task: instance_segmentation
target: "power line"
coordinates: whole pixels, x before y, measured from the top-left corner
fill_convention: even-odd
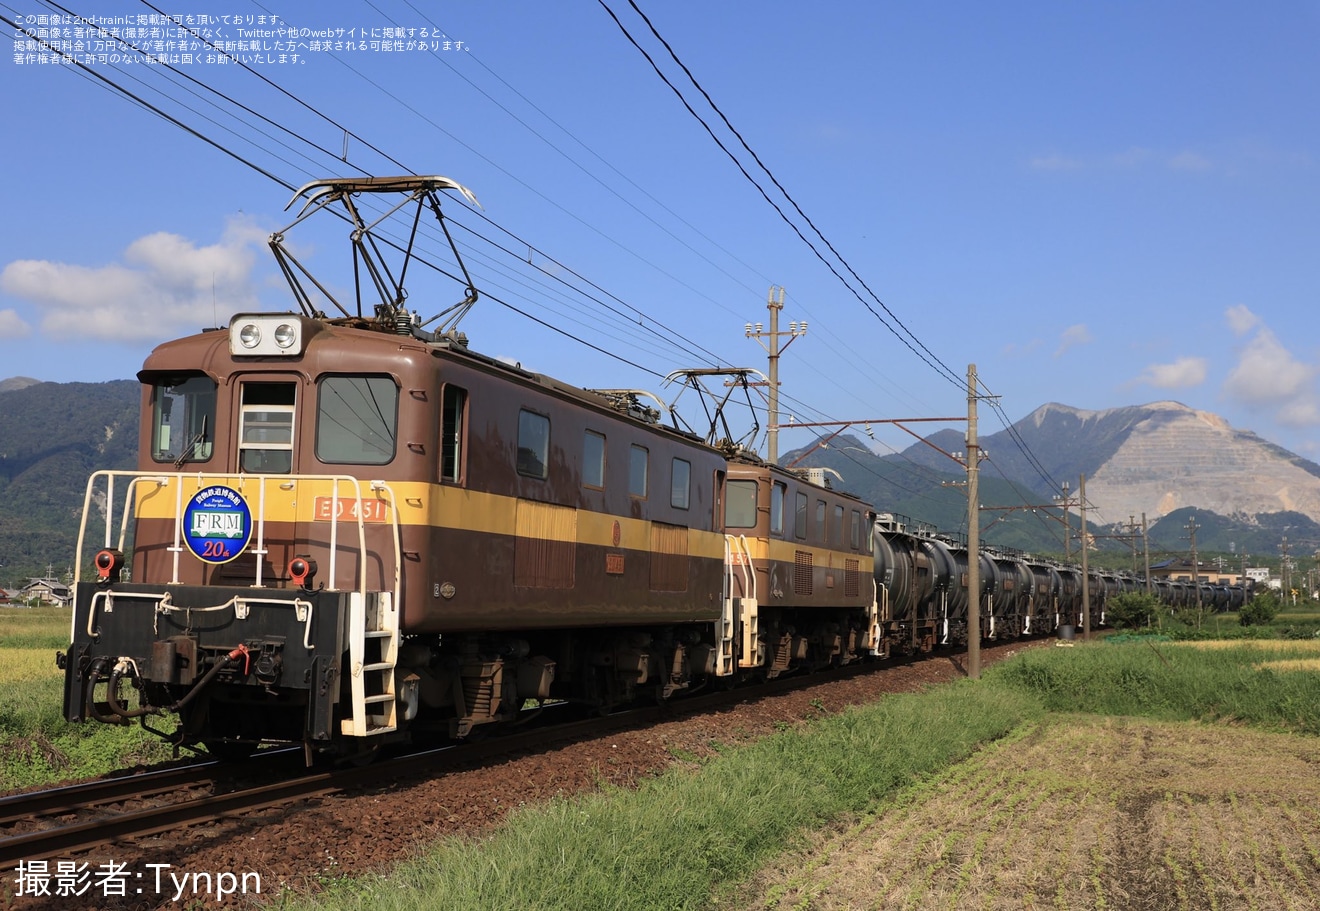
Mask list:
[[[961,388],[963,381],[911,332],[873,292],[806,215],[733,126],[633,0],[629,3],[702,95],[752,158],[827,247],[837,260],[885,311],[893,322],[888,321],[864,299],[786,214],[741,162],[718,137],[710,126],[696,111],[681,91],[667,77],[652,57],[636,40],[604,0],[598,0],[630,43],[641,53],[661,80],[671,89],[691,115],[699,122],[717,145],[798,237],[872,315],[921,360],[943,377]],[[901,334],[894,324],[904,329]]]

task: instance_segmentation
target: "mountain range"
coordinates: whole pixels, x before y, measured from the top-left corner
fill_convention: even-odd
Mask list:
[[[61,578],[73,561],[79,522],[88,475],[99,469],[132,468],[136,463],[140,385],[135,381],[55,384],[20,377],[0,381],[0,584],[11,587],[48,571]]]
[[[1277,556],[1281,539],[1287,537],[1292,553],[1309,555],[1320,548],[1320,466],[1246,431],[1235,429],[1220,417],[1171,401],[1089,412],[1050,402],[1005,430],[979,438],[988,455],[980,474],[981,525],[985,541],[1035,552],[1063,554],[1063,512],[1054,501],[1068,481],[1070,550],[1077,553],[1079,475],[1087,475],[1088,529],[1095,545],[1128,553],[1133,543],[1129,522],[1148,521],[1153,550],[1182,555],[1188,551],[1189,525],[1195,524],[1200,551]],[[139,386],[135,381],[56,384],[18,377],[0,381],[0,585],[11,586],[29,576],[62,573],[72,563],[86,478],[96,469],[131,468],[136,462]],[[963,431],[944,429],[898,453],[879,455],[856,434],[825,438],[782,457],[780,463],[827,469],[835,484],[879,507],[949,533],[967,532],[965,473],[946,454],[965,449]]]
[[[1055,403],[1045,404],[1007,429],[978,439],[989,458],[981,464],[980,501],[991,512],[1005,512],[1004,518],[981,518],[989,539],[1027,550],[1064,551],[1060,509],[1050,509],[1068,482],[1073,534],[1077,534],[1080,475],[1087,477],[1088,529],[1098,526],[1100,534],[1125,533],[1145,515],[1153,540],[1168,552],[1187,552],[1193,517],[1200,549],[1232,553],[1277,554],[1282,537],[1288,537],[1292,553],[1312,554],[1320,544],[1320,466],[1250,432],[1236,429],[1221,417],[1170,401],[1090,412]],[[828,467],[844,476],[843,486],[874,502],[955,531],[966,531],[966,490],[947,486],[963,481],[965,474],[946,454],[965,450],[964,431],[944,429],[894,455],[874,455],[857,437],[841,437],[804,457],[800,464]],[[811,446],[780,460],[787,464]],[[1017,516],[1001,508],[1018,505]]]

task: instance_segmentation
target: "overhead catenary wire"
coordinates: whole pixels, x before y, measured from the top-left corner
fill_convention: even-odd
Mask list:
[[[177,117],[173,117],[162,111],[157,107],[148,106],[144,109],[157,113],[176,125],[184,128],[200,138],[206,138],[209,143],[221,149],[238,160],[251,165],[253,169],[274,180],[279,184],[287,189],[293,189],[288,181],[280,179],[267,168],[263,168],[254,162],[250,163],[241,155],[237,155],[225,147],[223,143],[219,143],[202,135],[199,131],[189,128]],[[616,353],[601,345],[592,344],[569,332],[562,331],[543,320],[531,317],[539,325],[553,329],[568,338],[583,342],[587,347],[626,363],[653,376],[662,376],[662,371],[648,368],[630,360],[619,358]],[[454,219],[454,224],[471,233],[477,242],[490,244],[494,248],[498,249],[503,256],[512,257],[515,252],[512,248],[495,242],[487,235]],[[386,153],[365,139],[341,124],[333,118],[327,118],[328,122],[333,123],[338,129],[342,129],[346,135],[352,135],[356,140],[361,142],[364,148],[369,148],[389,160],[394,160]],[[325,116],[313,106],[308,105],[296,96],[277,86],[270,80],[250,68],[244,67],[257,76],[309,110],[314,112],[319,116]],[[504,232],[521,244],[526,244],[528,249],[536,249],[533,244],[528,243],[510,231],[497,224],[482,213],[476,213],[478,217],[485,220],[499,230]],[[318,146],[305,137],[299,136],[300,140],[306,142],[315,149],[317,153],[327,158],[339,158],[338,154],[322,146]],[[275,123],[249,106],[240,104],[227,96],[221,96],[226,98],[228,102],[236,105],[244,110],[251,116],[264,120],[268,123]],[[563,282],[563,277],[551,273],[559,271],[562,265],[547,255],[548,259],[557,267],[553,269],[538,269],[542,274],[557,282]],[[523,315],[530,315],[525,309],[517,307],[506,300],[496,301]],[[662,334],[667,335],[667,343],[671,343],[676,339],[682,339],[677,334],[666,330],[657,323]],[[577,280],[586,282],[593,287],[598,287],[584,278],[580,273],[569,270],[573,277]],[[633,311],[640,322],[645,322],[651,319],[634,307]],[[715,357],[714,353],[692,343],[695,350],[701,350],[706,357]],[[638,325],[638,321],[626,320],[620,324],[633,328]],[[570,291],[576,295],[583,294],[582,289],[574,287]],[[598,297],[592,300],[596,305],[605,306]],[[617,298],[613,298],[624,308],[630,306]],[[155,11],[156,8],[144,0],[144,4]],[[623,313],[619,311],[613,314],[617,317],[623,318]],[[427,263],[432,268],[436,268],[435,264]],[[613,297],[612,295],[604,294],[603,297]],[[273,142],[279,141],[267,136]],[[569,286],[565,282],[564,286],[567,290]],[[491,260],[493,269],[495,260]],[[54,3],[53,6],[63,9]],[[279,143],[287,148],[287,144]],[[531,264],[533,268],[537,268],[535,264]],[[890,332],[895,330],[890,326]],[[902,328],[906,330],[906,325]],[[778,181],[774,182],[778,185]]]
[[[291,182],[279,177],[267,168],[263,167],[248,157],[236,152],[224,143],[207,135],[200,129],[190,126],[177,116],[170,114],[162,108],[147,101],[138,94],[130,90],[108,77],[96,72],[76,60],[70,60],[87,76],[94,78],[107,87],[151,113],[182,129],[216,148],[291,192],[297,187]],[[274,124],[273,120],[257,113],[249,106],[241,104],[228,95],[202,83],[197,83],[242,110],[268,123]],[[604,346],[582,340],[586,347],[632,366],[639,366],[630,360],[623,358]],[[663,331],[662,338],[668,343],[673,343],[675,339],[681,339],[681,335],[665,328],[658,321],[649,320],[651,331]],[[328,156],[333,154],[330,150],[311,142],[301,135],[285,130],[318,151]],[[45,0],[48,6],[74,18],[83,19],[76,14],[52,0]],[[151,67],[152,72],[165,72],[174,70],[167,63]],[[279,89],[281,93],[293,98],[311,111],[317,110],[283,89]],[[665,371],[657,369],[644,368],[648,374],[655,376],[665,376]],[[508,301],[497,301],[523,315],[527,311],[512,306]],[[276,85],[269,80],[244,65],[245,70],[252,72],[267,84]],[[481,232],[468,228],[474,237],[490,242]],[[533,321],[542,326],[551,327],[547,321],[533,318]],[[689,351],[696,351],[700,348],[690,341],[687,346]],[[557,330],[561,334],[578,341],[577,336]],[[326,118],[338,128],[345,129],[342,125],[330,118]],[[630,319],[624,324],[636,328],[637,322]],[[136,52],[140,52],[138,48],[125,44],[126,49],[131,49]],[[429,262],[424,264],[436,270],[436,264]],[[364,139],[363,144],[374,149],[376,148]],[[154,6],[144,0],[144,5],[155,10]],[[47,46],[52,53],[59,53],[55,48]],[[16,22],[5,20],[14,27],[18,27]],[[183,105],[188,110],[200,117],[196,111]],[[494,221],[486,218],[489,223],[498,227]],[[704,356],[712,357],[711,352],[704,352]],[[221,125],[216,124],[220,129],[229,129]],[[175,103],[179,103],[178,98],[171,98]],[[94,23],[88,22],[89,27],[95,27]],[[548,274],[547,270],[541,269],[542,274]],[[399,164],[399,167],[407,169],[405,165]],[[204,118],[214,123],[214,119]],[[506,231],[511,236],[516,237],[516,235]],[[288,161],[284,160],[285,164],[292,165]],[[311,176],[312,172],[303,172]],[[445,273],[454,278],[453,274]],[[502,248],[507,253],[507,248]],[[159,92],[159,88],[153,90]]]
[[[944,379],[961,388],[963,379],[946,365],[902,323],[866,284],[806,215],[733,126],[665,40],[632,0],[630,4],[712,108],[794,209],[828,248],[836,260],[869,294],[889,316],[888,320],[872,307],[823,253],[807,238],[800,228],[770,196],[763,186],[750,174],[747,168],[717,135],[712,128],[636,39],[604,0],[597,0],[633,46],[642,54],[659,78],[671,89],[691,115],[701,124],[713,141],[807,247],[868,311],[914,354]]]

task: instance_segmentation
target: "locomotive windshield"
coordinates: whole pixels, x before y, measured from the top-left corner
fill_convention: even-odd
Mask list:
[[[171,462],[180,467],[186,462],[204,462],[211,458],[213,446],[213,429],[215,425],[216,383],[204,374],[185,377],[173,376],[159,380],[153,386],[152,458],[159,462]]]
[[[327,376],[319,384],[316,451],[318,459],[324,463],[370,464],[388,464],[394,457],[397,420],[398,390],[392,378],[363,376]]]

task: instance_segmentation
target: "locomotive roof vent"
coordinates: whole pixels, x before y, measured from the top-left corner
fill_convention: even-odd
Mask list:
[[[274,356],[278,357],[297,356],[303,353],[308,333],[304,330],[303,319],[294,314],[242,313],[231,318],[229,330],[229,344],[231,356]]]

